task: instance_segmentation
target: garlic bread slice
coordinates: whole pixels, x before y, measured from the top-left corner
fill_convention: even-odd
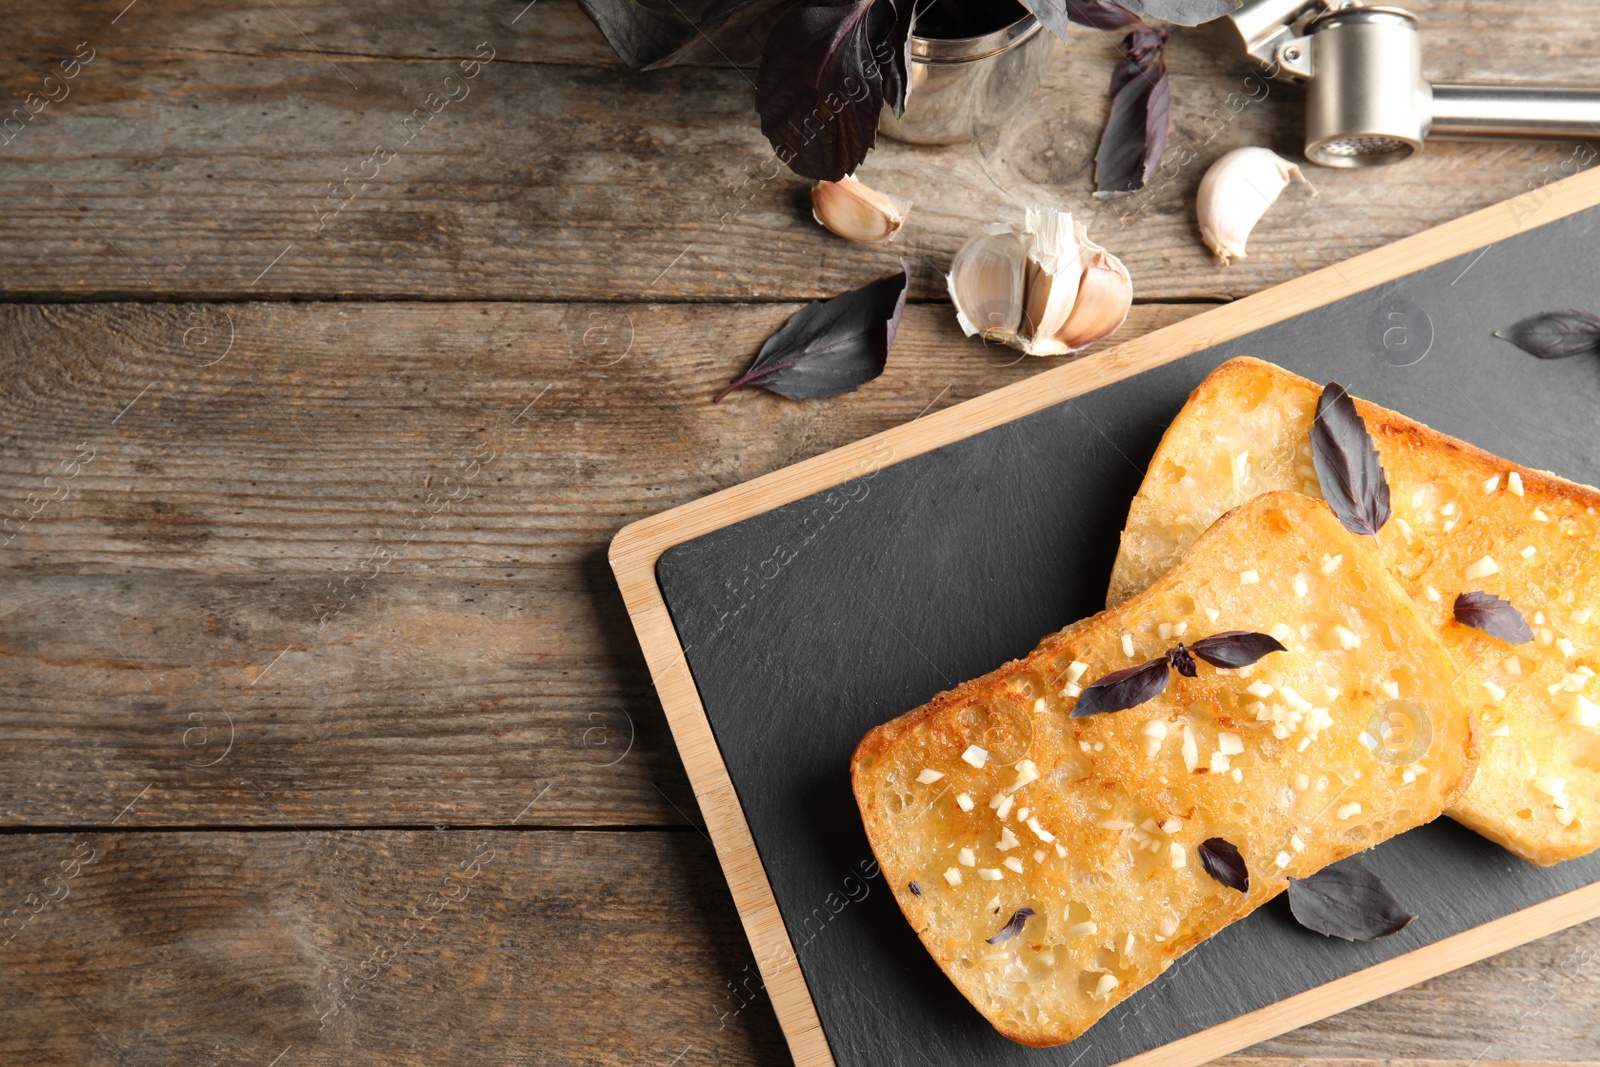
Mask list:
[[[1393,575],[1440,633],[1460,672],[1458,687],[1479,716],[1486,749],[1473,786],[1449,812],[1455,819],[1535,864],[1550,865],[1600,848],[1600,687],[1593,680],[1600,662],[1600,491],[1513,464],[1388,410],[1356,400],[1388,478],[1393,516],[1375,538],[1375,546]],[[1107,599],[1115,605],[1158,578],[1215,517],[1262,492],[1287,489],[1320,496],[1309,435],[1321,386],[1266,362],[1243,357],[1224,364],[1198,386],[1161,441],[1129,513]],[[1534,640],[1514,645],[1455,621],[1454,600],[1466,592],[1485,592],[1509,601],[1529,622]],[[1310,589],[1318,585],[1322,567],[1300,576]]]
[[[1279,492],[1258,498],[1218,520],[1172,570],[1126,602],[1044,639],[1030,655],[936,697],[924,706],[869,732],[851,761],[854,792],[874,851],[906,917],[942,969],[998,1031],[1026,1045],[1046,1046],[1070,1041],[1189,949],[1283,890],[1288,882],[1436,817],[1469,780],[1476,748],[1472,720],[1450,691],[1450,662],[1438,639],[1370,548],[1342,528],[1323,502]],[[1244,668],[1221,669],[1200,661],[1190,678],[1173,669],[1162,692],[1129,709],[1073,719],[1079,695],[1102,677],[1229,630],[1272,634],[1285,647]],[[1249,876],[1245,892],[1207,874],[1200,849],[1217,838],[1238,849]],[[1397,722],[1410,731],[1403,754],[1372,740]],[[1296,595],[1294,575],[1319,573],[1314,597]],[[1340,556],[1341,567],[1323,576],[1321,563]]]

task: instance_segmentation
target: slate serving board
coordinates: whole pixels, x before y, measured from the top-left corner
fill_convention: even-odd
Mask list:
[[[1537,310],[1600,307],[1600,208],[1590,208],[670,548],[657,564],[657,577],[835,1059],[843,1067],[1045,1064],[1104,1067],[1600,879],[1600,855],[1538,869],[1444,819],[1374,849],[1369,862],[1421,917],[1398,936],[1365,945],[1330,940],[1295,926],[1281,898],[1203,944],[1073,1043],[1050,1050],[1027,1049],[998,1036],[942,975],[906,923],[877,870],[849,789],[848,758],[866,730],[1031,649],[1041,636],[1100,609],[1126,510],[1162,432],[1200,379],[1229,357],[1254,355],[1392,408],[1521,464],[1600,485],[1600,358],[1538,361],[1491,334]]]

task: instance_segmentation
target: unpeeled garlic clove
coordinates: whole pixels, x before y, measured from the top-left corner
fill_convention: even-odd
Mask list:
[[[1016,339],[1024,315],[1025,271],[1027,248],[1023,237],[1004,224],[995,224],[969,239],[955,255],[947,281],[948,289],[957,311],[958,322],[968,337],[981,333],[987,339],[1010,343]]]
[[[1085,231],[1067,211],[1029,210],[1023,229],[996,223],[968,240],[956,254],[947,282],[960,325],[968,336],[978,333],[1036,356],[1074,353],[1115,330],[1125,321],[1132,299],[1131,277],[1118,259],[1087,238]]]
[[[1315,196],[1316,191],[1297,165],[1264,148],[1244,147],[1226,153],[1211,166],[1201,181],[1197,196],[1197,214],[1202,238],[1224,266],[1234,259],[1246,258],[1246,242],[1255,225],[1293,179],[1304,183]]]
[[[837,235],[848,239],[869,242],[881,242],[891,240],[903,226],[905,210],[891,198],[870,188],[851,175],[837,182],[821,181],[813,188],[812,196],[814,216],[819,223]]]
[[[1132,287],[1131,276],[1120,259],[1097,247],[1091,254],[1084,270],[1076,303],[1071,314],[1053,338],[1070,352],[1078,350],[1114,332],[1125,322],[1132,306]]]

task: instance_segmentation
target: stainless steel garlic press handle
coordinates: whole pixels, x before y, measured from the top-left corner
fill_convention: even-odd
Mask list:
[[[1416,16],[1400,8],[1364,5],[1337,0],[1248,0],[1230,16],[1248,52],[1276,78],[1306,83],[1306,158],[1317,164],[1339,167],[1363,167],[1397,162],[1419,151],[1427,138],[1600,139],[1600,89],[1533,86],[1430,84],[1422,75],[1421,41]]]
[[[1600,90],[1541,86],[1505,86],[1462,84],[1435,84],[1431,87],[1432,120],[1427,134],[1432,137],[1459,139],[1496,138],[1531,139],[1600,139]]]

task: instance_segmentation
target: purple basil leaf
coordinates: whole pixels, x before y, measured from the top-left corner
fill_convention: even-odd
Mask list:
[[[1196,26],[1220,17],[1240,6],[1240,0],[1114,0],[1120,5],[1137,15],[1186,26]]]
[[[1123,197],[1142,189],[1160,165],[1166,146],[1170,108],[1170,85],[1162,51],[1171,31],[1138,25],[1123,42],[1124,60],[1113,70],[1111,110],[1096,154],[1095,197]]]
[[[886,82],[891,80],[879,58],[889,60],[900,20],[894,4],[877,0],[836,0],[832,3],[795,8],[775,23],[767,40],[757,78],[757,103],[762,129],[780,160],[802,177],[835,182],[855,171],[875,143],[877,123],[886,94]]]
[[[1249,892],[1249,876],[1246,864],[1237,846],[1222,838],[1210,838],[1200,844],[1198,852],[1202,867],[1217,882],[1243,893]]]
[[[1525,318],[1503,331],[1497,331],[1494,336],[1507,340],[1533,355],[1547,359],[1564,358],[1575,355],[1600,353],[1600,317],[1590,312],[1569,309],[1565,311],[1551,311]]]
[[[913,880],[909,884],[909,889],[912,894],[920,897],[922,893],[921,887],[917,881]]]
[[[1485,592],[1469,592],[1458,595],[1454,605],[1454,617],[1460,623],[1478,629],[1510,644],[1520,644],[1532,640],[1533,633],[1526,619],[1509,601]]]
[[[1376,535],[1390,517],[1390,494],[1386,476],[1366,426],[1345,389],[1336,383],[1328,383],[1319,397],[1311,435],[1314,465],[1323,496],[1343,526],[1357,534]]]
[[[1163,656],[1142,665],[1117,671],[1105,676],[1082,690],[1069,717],[1078,718],[1130,709],[1144,703],[1164,691],[1169,681],[1170,667],[1167,658]]]
[[[1167,653],[1167,661],[1170,667],[1184,677],[1193,678],[1198,674],[1197,667],[1189,649],[1181,643]]]
[[[882,373],[902,317],[910,270],[902,262],[902,271],[823,302],[813,301],[789,319],[763,346],[748,370],[719,393],[716,402],[744,386],[758,386],[792,399],[811,399],[850,393]]]
[[[1358,856],[1352,856],[1326,867],[1305,879],[1290,878],[1288,894],[1291,911],[1301,925],[1316,932],[1349,940],[1368,941],[1392,935],[1405,928],[1416,916],[1406,910],[1377,876],[1369,870]]]
[[[1244,631],[1225,631],[1201,639],[1188,646],[1188,650],[1211,665],[1221,668],[1238,668],[1253,664],[1269,653],[1287,650],[1277,639],[1263,633]]]
[[[744,67],[754,67],[759,63],[768,34],[775,21],[804,0],[720,0],[707,8],[695,29],[676,51],[650,65],[647,69],[656,69],[684,64],[728,64]]]
[[[1028,907],[1022,907],[1017,910],[1003,928],[994,936],[986,940],[987,944],[995,945],[1009,940],[1017,936],[1022,932],[1027,920],[1035,915],[1034,910]]]
[[[1138,22],[1139,18],[1125,8],[1108,0],[1065,0],[1068,17],[1072,22],[1092,28],[1104,30],[1124,29]]]
[[[594,23],[620,58],[629,66],[636,69],[643,68],[662,60],[678,48],[692,28],[686,19],[674,13],[665,13],[646,6],[636,0],[579,0],[579,5]]]

